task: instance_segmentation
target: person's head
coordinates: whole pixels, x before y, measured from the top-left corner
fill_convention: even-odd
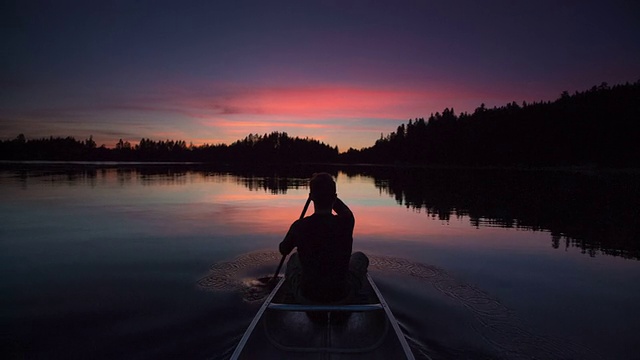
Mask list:
[[[331,175],[327,173],[314,173],[310,181],[310,196],[314,203],[316,210],[321,209],[326,209],[331,210],[336,197],[336,184]]]

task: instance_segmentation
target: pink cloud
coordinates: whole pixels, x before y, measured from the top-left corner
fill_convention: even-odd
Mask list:
[[[212,122],[205,123],[202,125],[227,127],[250,128],[268,128],[279,127],[313,129],[321,129],[334,128],[335,126],[326,124],[312,123],[305,122],[305,123],[298,122],[276,121],[235,121],[223,119]]]
[[[290,87],[258,88],[235,91],[230,94],[220,96],[216,93],[182,99],[182,105],[188,108],[207,110],[217,114],[236,115],[288,116],[308,119],[329,118],[405,118],[406,109],[402,112],[402,108],[419,106],[421,100],[428,98],[429,94],[419,91],[375,90],[361,88],[339,87],[324,87]]]

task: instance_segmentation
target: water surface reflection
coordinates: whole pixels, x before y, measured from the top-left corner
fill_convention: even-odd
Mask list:
[[[640,196],[640,173],[624,173],[482,169],[439,169],[325,166],[322,170],[333,174],[346,176],[345,182],[355,178],[359,183],[371,181],[380,192],[394,198],[397,204],[435,219],[449,222],[453,219],[467,219],[473,227],[496,227],[549,232],[552,248],[578,247],[584,254],[592,256],[603,254],[638,260],[640,256],[640,207],[636,204]],[[94,187],[98,184],[116,183],[121,186],[136,184],[155,186],[168,185],[184,185],[205,181],[219,184],[233,182],[251,191],[241,195],[230,192],[209,200],[231,204],[244,200],[255,201],[261,192],[267,194],[286,194],[291,190],[305,190],[308,177],[315,171],[313,167],[288,169],[247,169],[219,168],[194,164],[181,165],[115,164],[107,169],[101,164],[72,165],[68,164],[30,165],[6,165],[25,187],[32,181],[47,182],[54,186],[84,184]],[[360,229],[366,232],[384,232],[389,222],[396,223],[410,220],[402,215],[390,220],[386,212],[377,212],[374,208],[364,207],[365,226]],[[290,216],[282,208],[258,210],[250,217],[267,219],[262,223],[282,225],[282,221]],[[398,227],[410,233],[415,224]]]
[[[477,170],[449,169],[395,169],[371,167],[344,170],[350,176],[358,176],[364,173],[374,178],[376,187],[395,198],[397,203],[417,211],[424,211],[427,216],[447,221],[453,218],[468,217],[473,227],[491,227],[514,228],[533,231],[551,231],[551,241],[554,248],[573,246],[590,255],[603,254],[640,260],[640,208],[637,202],[640,197],[640,173],[596,173],[561,171],[505,170],[493,169]]]
[[[228,279],[237,285],[248,279],[272,275],[279,258],[273,251],[293,220],[298,217],[307,195],[306,179],[315,171],[328,171],[338,178],[338,191],[356,214],[355,247],[374,258],[371,271],[408,335],[416,352],[439,358],[600,358],[632,359],[640,350],[636,342],[640,275],[638,257],[638,178],[632,174],[606,174],[489,170],[428,170],[367,167],[355,168],[235,169],[187,165],[22,165],[0,168],[0,236],[0,268],[6,276],[0,279],[3,312],[2,326],[12,330],[0,343],[17,357],[46,358],[174,358],[187,355],[191,358],[225,358],[255,313],[255,304],[242,302],[242,291],[229,287],[206,293],[195,284],[210,271],[259,251],[271,255],[257,259]]]

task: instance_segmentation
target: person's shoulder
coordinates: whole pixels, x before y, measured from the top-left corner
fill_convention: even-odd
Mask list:
[[[352,225],[355,223],[355,219],[351,212],[347,215],[343,214],[339,215],[334,215],[334,219],[339,222],[343,224],[347,224]]]
[[[295,220],[292,225],[291,227],[294,228],[299,228],[307,226],[312,222],[312,216],[308,216],[301,219]]]
[[[291,228],[295,228],[301,226],[302,223],[304,219],[298,219],[296,220],[292,223]]]

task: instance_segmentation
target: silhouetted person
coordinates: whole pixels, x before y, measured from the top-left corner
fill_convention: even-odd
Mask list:
[[[369,259],[361,252],[352,253],[353,233],[355,220],[351,211],[337,196],[335,182],[329,173],[315,173],[310,181],[310,198],[314,204],[314,214],[294,222],[279,247],[281,254],[287,255],[297,246],[297,252],[292,255],[287,263],[286,276],[292,287],[294,295],[299,302],[312,302],[329,303],[346,301],[361,288],[366,276]]]

